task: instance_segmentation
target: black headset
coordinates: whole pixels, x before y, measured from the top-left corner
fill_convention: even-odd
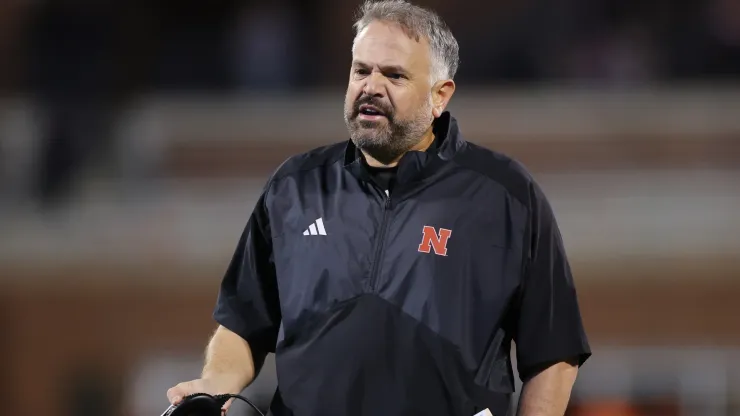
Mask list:
[[[242,396],[231,394],[212,395],[205,393],[196,393],[184,397],[182,401],[176,405],[172,405],[160,416],[221,416],[223,407],[227,401],[233,398],[242,400],[254,409],[259,416],[265,416],[257,406],[249,400]]]

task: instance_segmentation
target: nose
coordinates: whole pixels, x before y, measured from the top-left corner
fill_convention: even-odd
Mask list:
[[[385,89],[383,82],[383,76],[380,74],[374,71],[366,78],[365,83],[363,90],[364,95],[375,97],[383,97]]]

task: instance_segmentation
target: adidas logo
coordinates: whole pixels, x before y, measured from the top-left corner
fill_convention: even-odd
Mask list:
[[[310,224],[309,228],[304,231],[302,235],[327,235],[322,218],[318,218],[314,223]]]

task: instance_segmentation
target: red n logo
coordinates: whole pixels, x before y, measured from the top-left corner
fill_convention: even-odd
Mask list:
[[[451,235],[452,230],[441,228],[438,234],[434,227],[428,226],[423,226],[423,234],[422,241],[418,248],[418,251],[424,253],[430,253],[433,247],[435,254],[442,256],[447,256],[447,243]]]

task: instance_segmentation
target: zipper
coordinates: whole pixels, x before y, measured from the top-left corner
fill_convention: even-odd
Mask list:
[[[380,233],[376,241],[374,257],[369,286],[371,291],[375,291],[380,272],[380,266],[383,253],[384,243],[388,220],[391,207],[391,197],[386,195],[384,203],[382,220]]]

